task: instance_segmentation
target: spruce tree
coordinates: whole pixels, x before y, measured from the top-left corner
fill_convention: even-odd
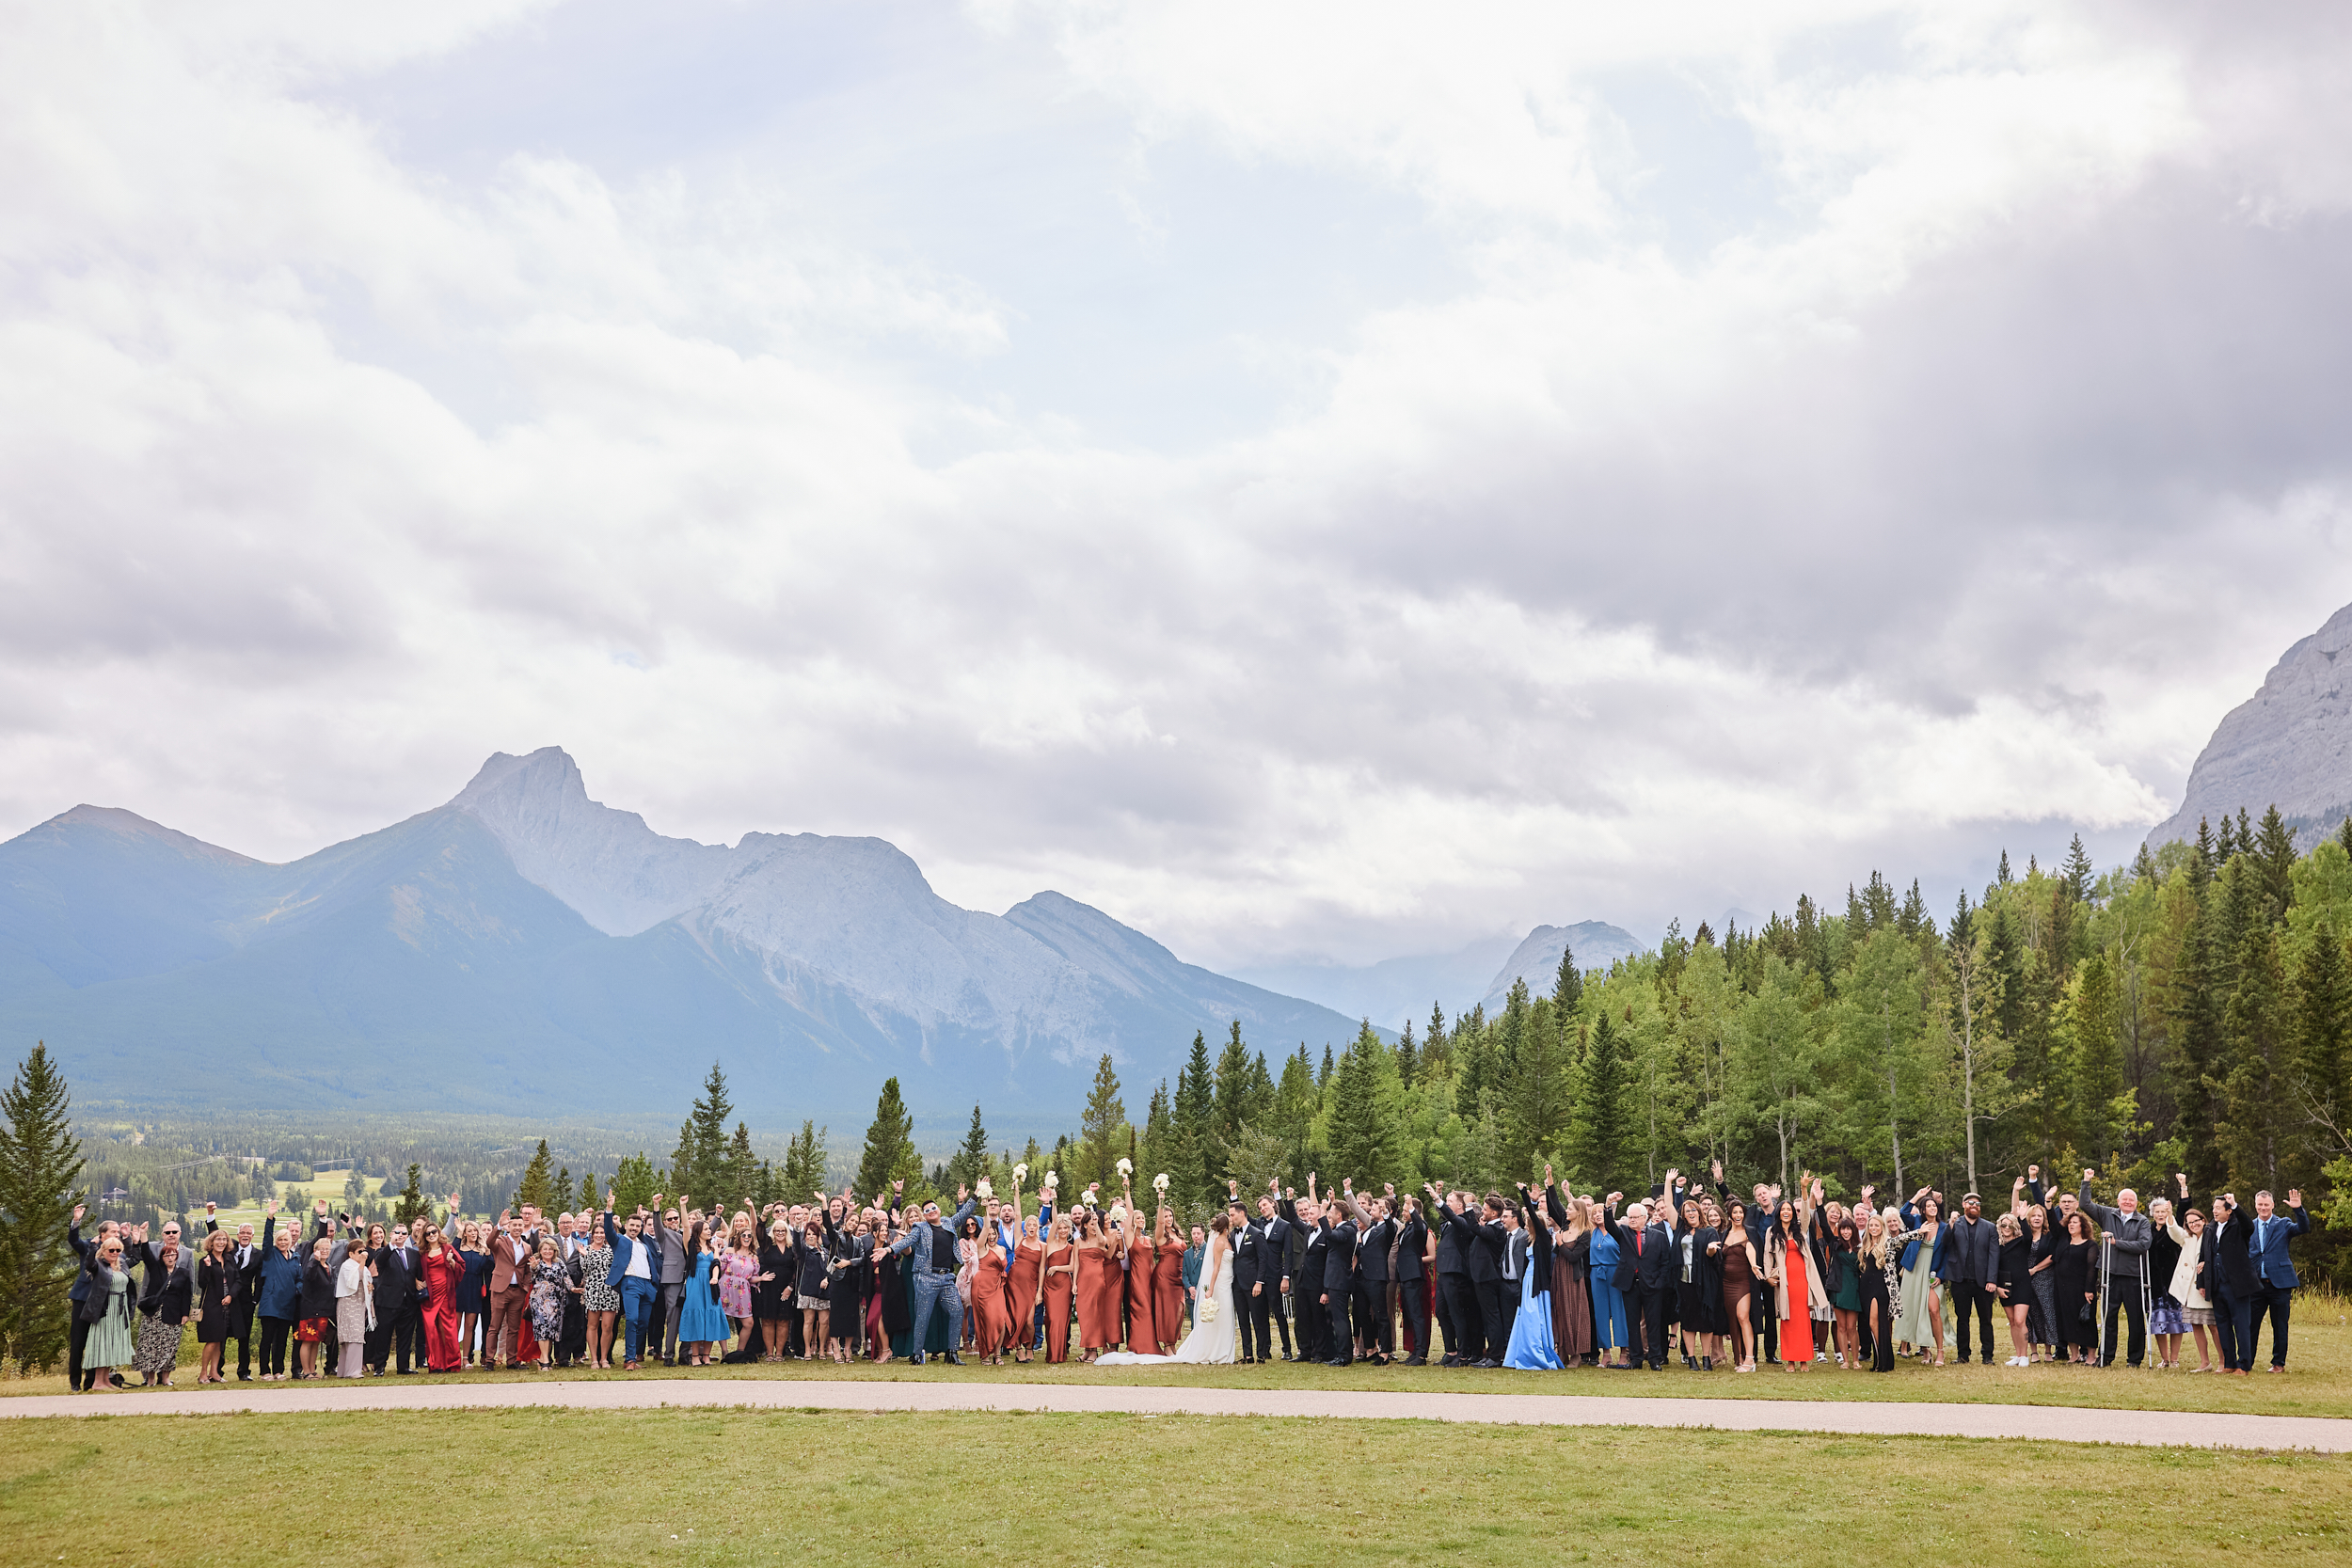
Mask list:
[[[2352,813],[2348,813],[2339,823],[2335,841],[2345,850],[2348,855],[2352,855]]]
[[[887,1078],[879,1096],[875,1115],[866,1132],[856,1184],[861,1193],[873,1196],[878,1204],[889,1202],[893,1180],[912,1182],[921,1180],[921,1165],[912,1139],[912,1118],[903,1101],[898,1078]]]
[[[1626,1081],[1626,1065],[1615,1022],[1605,1007],[1591,1024],[1581,1073],[1582,1092],[1571,1135],[1577,1168],[1599,1192],[1623,1176],[1631,1140]]]
[[[582,1176],[578,1200],[580,1212],[594,1214],[600,1212],[598,1179],[591,1172]]]
[[[703,1094],[692,1101],[688,1120],[681,1126],[678,1145],[671,1163],[671,1179],[681,1191],[691,1195],[715,1198],[729,1182],[727,1122],[733,1110],[722,1067],[714,1061],[707,1079]]]
[[[2252,849],[2259,875],[2262,918],[2270,924],[2283,921],[2294,901],[2293,869],[2298,858],[2292,832],[2286,826],[2275,803],[2266,809],[2256,833]]]
[[[531,1205],[544,1213],[552,1212],[553,1188],[550,1151],[545,1138],[539,1141],[534,1154],[526,1168],[511,1205],[516,1211]]]
[[[0,1098],[0,1351],[23,1374],[50,1367],[65,1350],[69,1332],[69,1292],[79,1262],[66,1237],[74,1209],[85,1196],[80,1183],[85,1163],[71,1126],[69,1086],[40,1041]]]
[[[2247,930],[2241,942],[2237,978],[2223,1015],[2224,1059],[2208,1078],[2219,1105],[2219,1132],[2234,1175],[2249,1187],[2282,1186],[2281,1163],[2294,1153],[2288,1146],[2302,1118],[2288,1103],[2288,1086],[2279,1070],[2287,1064],[2285,997],[2276,933],[2268,927],[2257,925]]]
[[[1433,1001],[1432,1012],[1424,1035],[1422,1047],[1424,1062],[1429,1070],[1441,1073],[1449,1070],[1451,1062],[1450,1042],[1442,1006]],[[1564,962],[1567,956],[1564,948]]]
[[[2174,1107],[2174,1136],[2186,1149],[2187,1171],[2198,1192],[2216,1191],[2226,1183],[2226,1163],[2216,1133],[2215,1084],[2222,1060],[2222,996],[2215,953],[2215,915],[2201,905],[2193,908],[2175,960],[2169,1022],[2175,1048],[2169,1056],[2169,1085]]]
[[[1419,1069],[1419,1053],[1413,1031],[1413,1022],[1408,1019],[1404,1025],[1395,1055],[1401,1085],[1407,1089],[1411,1087]]]
[[[392,1219],[398,1223],[410,1226],[420,1219],[430,1218],[431,1203],[422,1191],[421,1165],[413,1162],[407,1164],[405,1182],[392,1209]],[[570,1207],[566,1196],[555,1204],[559,1210]]]
[[[1306,1170],[1311,1138],[1312,1123],[1321,1108],[1322,1099],[1304,1043],[1286,1059],[1268,1117],[1271,1131],[1281,1140],[1284,1167],[1296,1172]]]
[[[1216,1146],[1220,1150],[1231,1147],[1246,1123],[1263,1120],[1269,1107],[1270,1096],[1262,1101],[1257,1094],[1257,1084],[1266,1076],[1262,1055],[1255,1058],[1244,1040],[1239,1021],[1233,1022],[1216,1061],[1215,1072],[1215,1125],[1211,1132]]]
[[[2201,816],[2189,864],[2193,888],[2201,896],[2217,875],[2223,858],[2208,820]]]
[[[727,1148],[726,1156],[723,1164],[722,1192],[730,1210],[751,1207],[757,1187],[758,1161],[752,1145],[746,1123],[739,1121]]]
[[[1502,1168],[1515,1180],[1534,1175],[1542,1156],[1561,1149],[1570,1113],[1563,1025],[1573,1014],[1562,1014],[1556,1004],[1541,1008],[1541,1018],[1527,1017],[1515,1061],[1509,1068],[1501,1118]],[[1506,1014],[1507,1025],[1513,1006],[1526,1015],[1524,980],[1516,981]]]
[[[2005,846],[2000,852],[1998,866],[1996,875],[1998,885],[2009,886],[2012,880],[2012,874]]]
[[[2157,879],[2157,868],[2147,844],[2143,840],[2136,854],[2132,870],[2134,879],[2138,881],[2152,882]]]
[[[1188,1058],[1178,1078],[1170,1114],[1170,1129],[1165,1168],[1170,1176],[1172,1196],[1188,1206],[1210,1202],[1222,1191],[1217,1179],[1224,1168],[1223,1140],[1218,1137],[1216,1076],[1202,1033],[1197,1032]],[[1240,1065],[1246,1072],[1247,1057],[1243,1054]]]
[[[1081,1190],[1090,1182],[1101,1182],[1107,1193],[1117,1187],[1116,1161],[1126,1154],[1130,1132],[1113,1057],[1106,1052],[1101,1055],[1081,1119],[1081,1142],[1078,1153],[1080,1166],[1074,1190]]]
[[[570,1212],[573,1207],[573,1188],[568,1166],[560,1166],[553,1187],[552,1196],[552,1207],[560,1212]]]
[[[1329,1086],[1328,1147],[1335,1168],[1330,1184],[1336,1188],[1343,1178],[1351,1179],[1369,1191],[1398,1175],[1391,1128],[1386,1124],[1379,1097],[1380,1060],[1388,1052],[1366,1021],[1333,1071]]]
[[[778,1201],[789,1203],[807,1202],[816,1192],[830,1190],[825,1134],[810,1118],[804,1118],[800,1132],[788,1140],[785,1162],[778,1178]],[[868,1187],[861,1174],[858,1184],[861,1195],[872,1199],[877,1191]]]
[[[988,1169],[989,1142],[980,1106],[975,1103],[967,1135],[948,1164],[946,1174],[950,1186],[973,1187]]]
[[[2340,1129],[2346,1125],[2346,1110],[2352,1110],[2352,1084],[2346,1081],[2352,1067],[2352,1050],[2347,1049],[2347,1037],[2352,1035],[2352,970],[2347,969],[2347,954],[2330,911],[2324,907],[2296,966],[2295,980],[2295,1018],[2296,1037],[2296,1069],[2301,1080],[2299,1095],[2318,1121]]]
[[[2104,1166],[2116,1162],[2129,1123],[2127,1108],[2120,1105],[2123,1085],[2119,1023],[2120,999],[2114,974],[2104,953],[2095,951],[2079,966],[2067,1005],[2073,1060],[2072,1117],[2077,1148],[2089,1161]]]
[[[1184,1174],[1173,1125],[1172,1098],[1165,1077],[1155,1085],[1136,1143],[1135,1180],[1139,1203],[1149,1204],[1151,1200],[1144,1196],[1152,1178],[1158,1174],[1169,1175],[1169,1197],[1183,1202],[1184,1196]]]
[[[2078,832],[2073,835],[2066,859],[2060,870],[2059,876],[2071,899],[2079,904],[2090,903],[2095,881],[2095,871]]]
[[[1327,1040],[1324,1048],[1321,1067],[1317,1076],[1317,1087],[1322,1088],[1327,1086],[1335,1068],[1335,1058],[1332,1045]]]

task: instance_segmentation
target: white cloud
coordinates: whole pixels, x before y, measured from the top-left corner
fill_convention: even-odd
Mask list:
[[[2341,599],[2344,477],[2336,441],[2347,170],[2328,47],[2214,39],[2182,13],[1886,4],[1811,8],[980,7],[985,56],[1060,80],[1058,105],[1025,105],[958,233],[987,230],[988,277],[808,193],[851,187],[878,212],[936,206],[936,146],[910,129],[912,174],[866,108],[837,110],[858,146],[735,147],[624,174],[543,122],[485,120],[477,160],[429,166],[355,95],[388,69],[429,76],[492,47],[562,53],[584,24],[559,8],[422,8],[380,30],[303,8],[243,8],[200,29],[170,7],[22,11],[0,75],[0,816],[10,832],[87,797],[255,852],[287,856],[447,798],[488,750],[568,745],[603,798],[704,838],[797,827],[893,836],[949,895],[992,908],[1054,884],[1216,962],[1315,949],[1367,957],[1534,920],[1767,908],[1882,865],[1963,879],[2001,833],[2153,821],[2217,715]],[[1199,322],[1241,321],[1261,280],[1246,266],[1184,278],[1184,239],[1274,167],[1336,212],[1399,197],[1454,272],[1407,284],[1357,255],[1241,252],[1302,298],[1333,277],[1364,293],[1335,328],[1252,350],[1308,392],[1291,414],[1200,451],[1101,440],[1081,381],[1043,397],[1024,358],[1034,341],[1180,303],[1128,372],[1136,387],[1200,360]],[[1722,120],[1715,152],[1654,146],[1659,112]],[[1758,189],[1704,212],[1696,248],[1659,236],[1728,190],[1732,164]],[[798,84],[803,127],[859,83]],[[1121,204],[1140,179],[1162,236],[1136,240]],[[762,19],[725,8],[680,18],[718,32]],[[1099,215],[1069,210],[1100,170]]]

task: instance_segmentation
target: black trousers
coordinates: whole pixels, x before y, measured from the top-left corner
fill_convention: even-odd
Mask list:
[[[1979,1330],[1982,1362],[1989,1364],[1994,1356],[1994,1324],[1995,1297],[1990,1288],[1978,1281],[1951,1281],[1951,1290],[1956,1318],[1955,1339],[1958,1361],[1964,1365],[1969,1359],[1969,1329],[1972,1319],[1976,1320]]]
[[[1499,1284],[1501,1312],[1500,1336],[1489,1354],[1500,1361],[1506,1351],[1516,1325],[1516,1320],[1520,1304],[1520,1285],[1518,1281],[1506,1279]]]
[[[2235,1297],[2224,1291],[2212,1297],[2216,1318],[2215,1330],[2224,1369],[2251,1370],[2253,1302],[2249,1299]]]
[[[1666,1315],[1670,1292],[1668,1289],[1645,1286],[1636,1281],[1634,1291],[1641,1327],[1643,1357],[1654,1366],[1661,1367],[1665,1364],[1667,1340]]]
[[[1752,1358],[1776,1363],[1778,1359],[1777,1306],[1772,1287],[1758,1277],[1752,1288],[1750,1323],[1760,1343],[1760,1351],[1752,1350]]]
[[[1503,1331],[1502,1305],[1503,1293],[1500,1280],[1479,1280],[1472,1282],[1483,1340],[1479,1360],[1499,1360],[1507,1345]]]
[[[1386,1281],[1368,1281],[1359,1278],[1356,1290],[1356,1316],[1358,1335],[1368,1354],[1375,1351],[1384,1354],[1393,1354],[1393,1317],[1389,1308],[1390,1287]]]
[[[2135,1276],[2110,1276],[2101,1357],[2103,1364],[2112,1364],[2116,1354],[2119,1313],[2127,1316],[2129,1323],[2128,1362],[2133,1368],[2141,1365],[2146,1350],[2146,1324],[2138,1277]]]
[[[403,1371],[408,1370],[412,1355],[421,1366],[423,1361],[420,1317],[415,1306],[403,1304],[380,1318],[376,1328],[367,1336],[364,1354],[366,1361],[379,1372],[396,1356],[396,1367]],[[550,1344],[548,1348],[551,1354],[560,1347]]]
[[[1431,1354],[1427,1304],[1424,1298],[1424,1281],[1419,1277],[1398,1281],[1395,1286],[1406,1323],[1409,1330],[1415,1354],[1427,1360]]]
[[[276,1376],[285,1372],[288,1342],[294,1324],[293,1320],[264,1316],[260,1317],[261,1334],[261,1370],[263,1375]]]
[[[1295,1276],[1292,1282],[1293,1323],[1295,1333],[1295,1352],[1300,1361],[1323,1360],[1326,1353],[1320,1350],[1326,1318],[1325,1308],[1316,1298],[1322,1293],[1319,1289],[1305,1287]]]
[[[1328,1288],[1324,1293],[1327,1298],[1325,1307],[1327,1331],[1326,1359],[1345,1362],[1353,1360],[1353,1336],[1351,1321],[1352,1290],[1343,1285]]]
[[[2284,1367],[2288,1353],[2292,1289],[2258,1284],[2251,1307],[2249,1329],[2242,1347],[2243,1365],[2251,1370],[2265,1318],[2269,1321],[2272,1330],[2271,1366]]]
[[[90,1325],[80,1319],[79,1310],[80,1303],[69,1302],[69,1311],[71,1315],[69,1344],[69,1388],[78,1391],[81,1387],[84,1354]]]
[[[254,1325],[255,1308],[248,1303],[232,1308],[230,1336],[238,1345],[237,1374],[240,1381],[247,1380],[250,1375],[251,1342]]]
[[[1276,1307],[1277,1290],[1269,1284],[1251,1294],[1252,1287],[1236,1280],[1238,1322],[1237,1354],[1263,1361],[1272,1358],[1272,1319],[1279,1316]]]
[[[1436,1314],[1442,1334],[1445,1357],[1457,1358],[1463,1331],[1457,1324],[1454,1310],[1457,1286],[1466,1277],[1456,1275],[1441,1274],[1438,1276],[1434,1295]]]
[[[1486,1356],[1482,1320],[1475,1286],[1468,1275],[1445,1275],[1440,1282],[1448,1293],[1448,1306],[1454,1321],[1455,1353],[1462,1363],[1474,1363]]]

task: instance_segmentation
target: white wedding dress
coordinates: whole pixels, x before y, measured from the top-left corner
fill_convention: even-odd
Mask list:
[[[1171,1355],[1127,1353],[1106,1353],[1097,1357],[1095,1365],[1230,1364],[1235,1362],[1237,1338],[1230,1277],[1231,1243],[1222,1237],[1213,1236],[1203,1269],[1196,1312],[1197,1323]]]

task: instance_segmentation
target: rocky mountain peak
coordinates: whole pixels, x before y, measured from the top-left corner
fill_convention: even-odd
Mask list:
[[[2347,668],[2352,666],[2352,606],[2347,606],[2282,654],[2254,695],[2224,717],[2191,770],[2181,810],[2148,834],[2151,846],[2195,837],[2198,822],[2243,808],[2256,816],[2273,803],[2310,838],[2343,817],[2352,799],[2352,691],[2347,691]]]

